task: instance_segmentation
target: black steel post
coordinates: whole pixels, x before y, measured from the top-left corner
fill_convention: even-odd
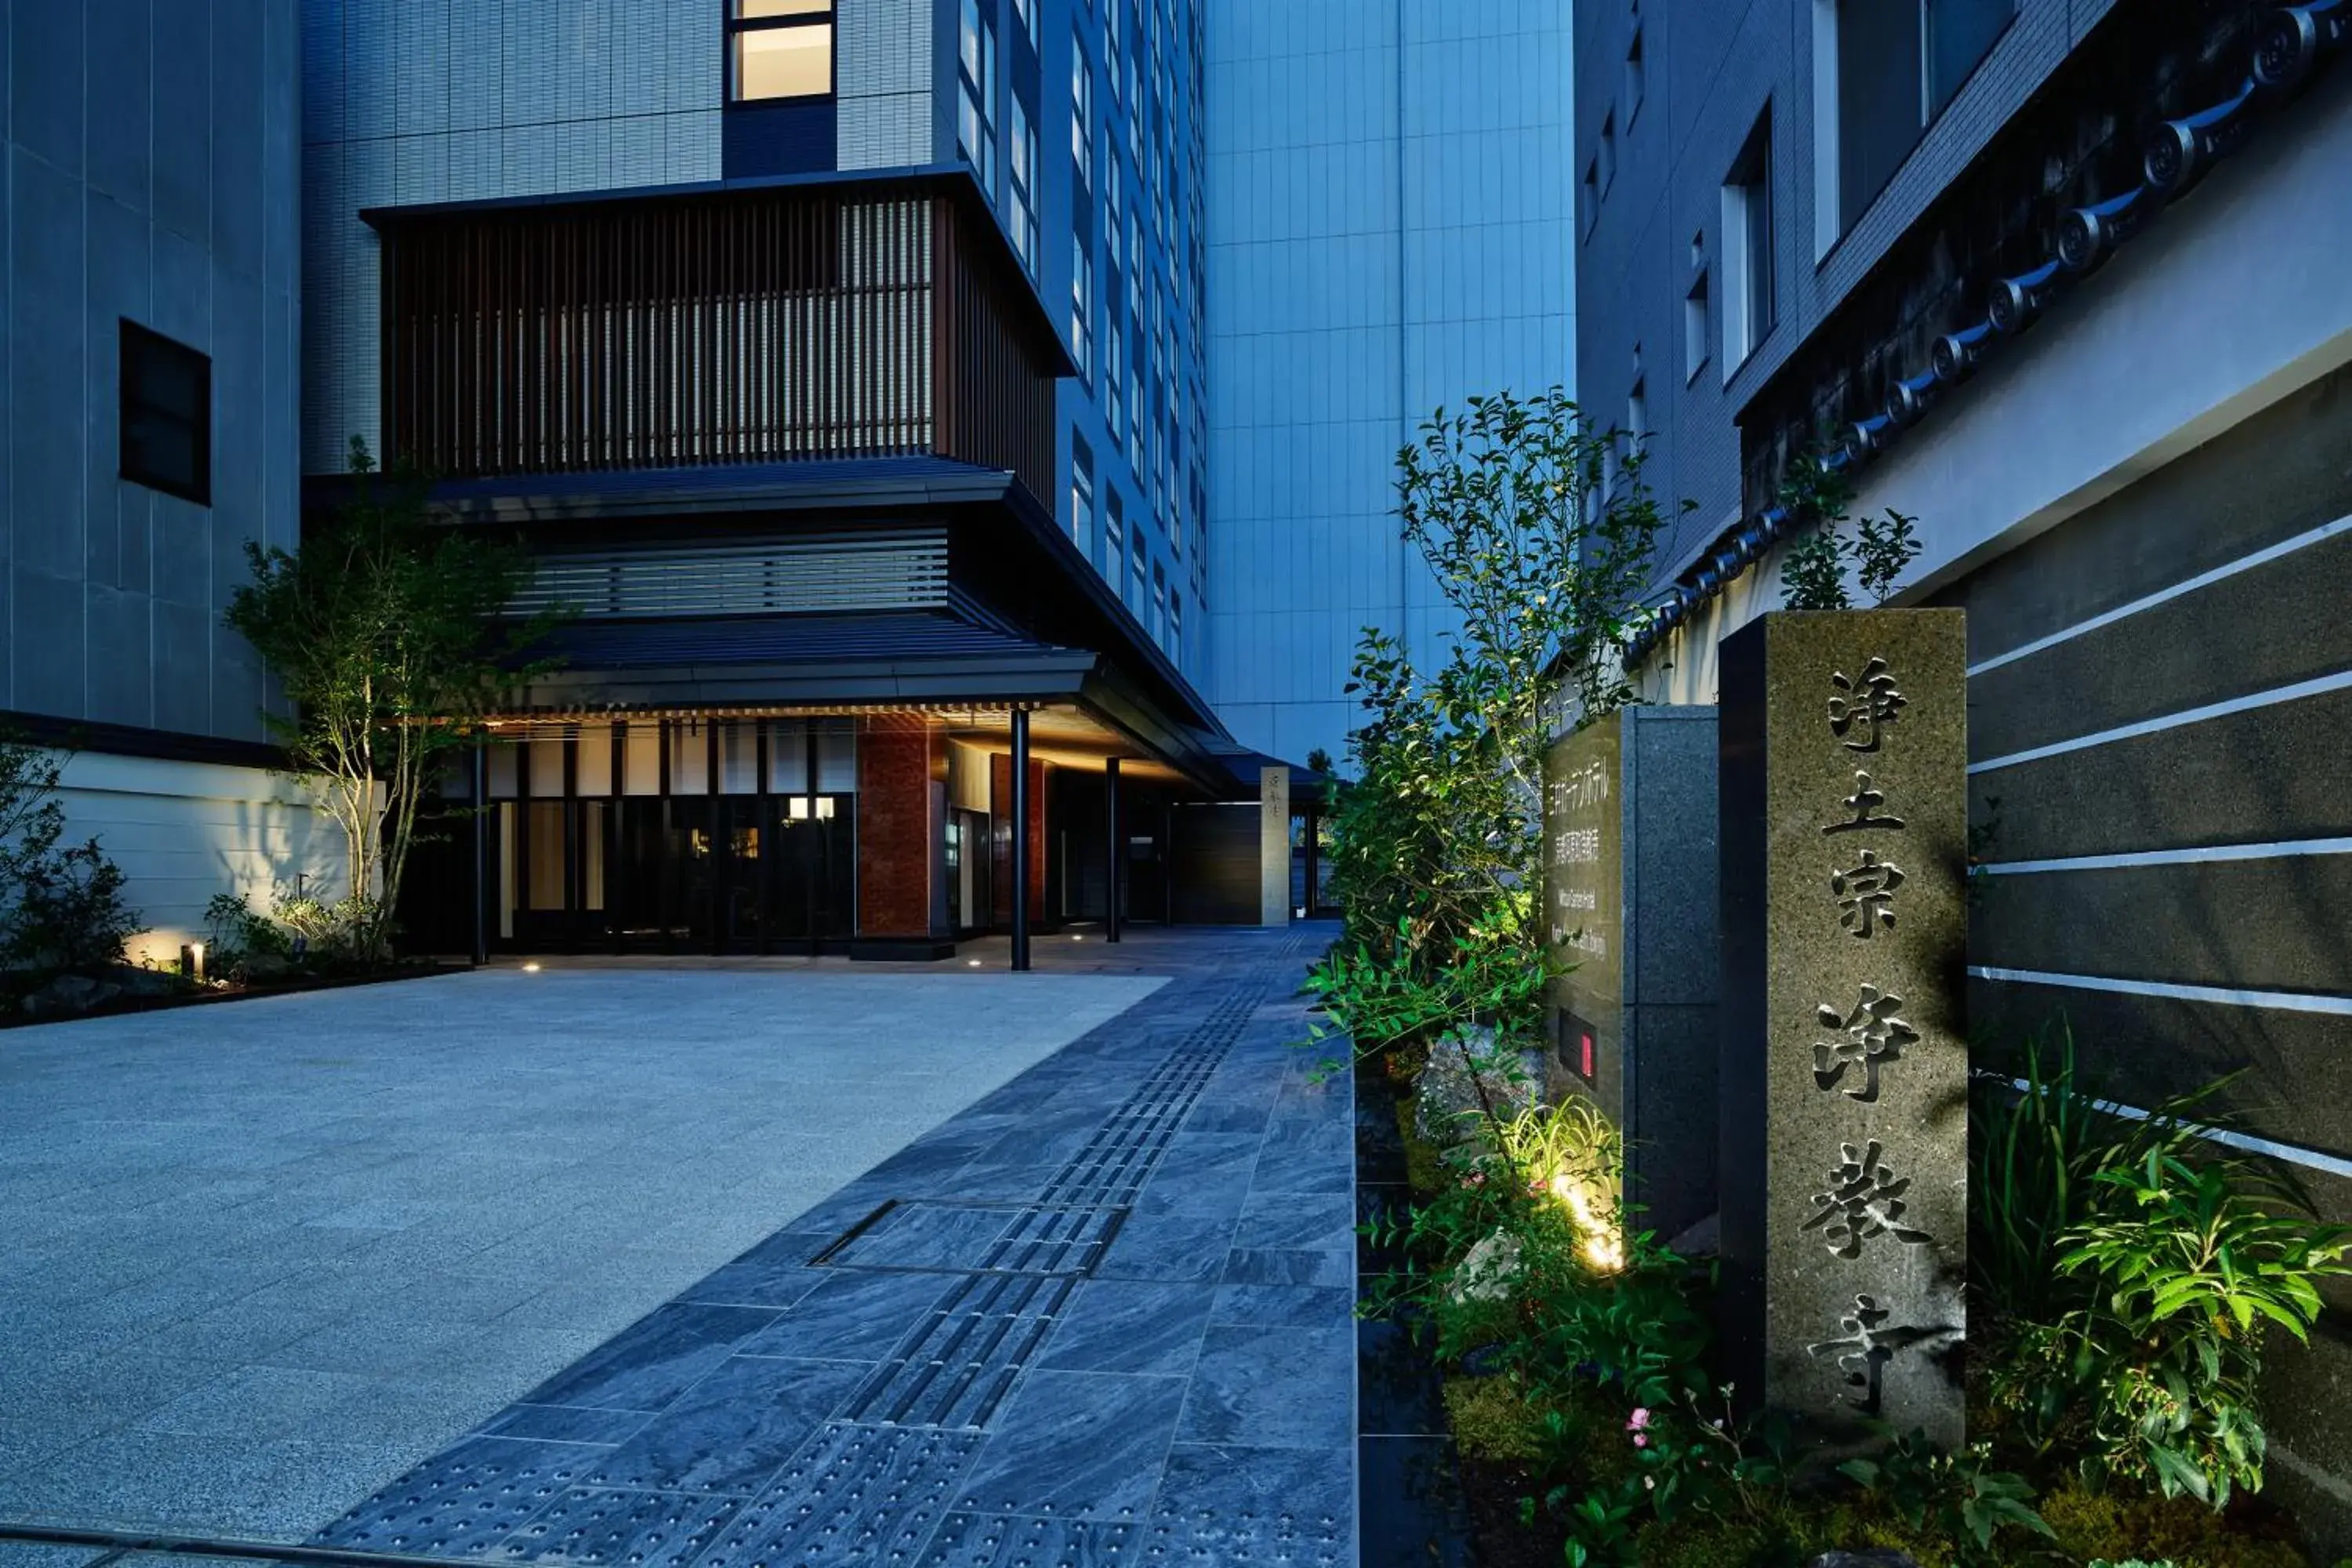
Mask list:
[[[1030,942],[1029,872],[1031,853],[1028,830],[1029,814],[1029,712],[1024,709],[1015,709],[1011,715],[1011,813],[1012,816],[1011,969],[1018,973],[1031,968]]]
[[[472,803],[474,809],[473,856],[473,906],[472,962],[478,966],[488,963],[486,865],[488,852],[486,826],[489,806],[487,791],[487,740],[477,742],[472,759]]]
[[[1114,944],[1121,941],[1120,907],[1123,890],[1124,849],[1119,795],[1121,760],[1114,755],[1106,762],[1108,844],[1108,853],[1107,878],[1108,900],[1107,941]]]

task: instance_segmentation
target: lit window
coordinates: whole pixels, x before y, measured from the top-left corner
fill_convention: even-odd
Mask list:
[[[740,101],[826,96],[834,91],[834,0],[733,0],[729,26],[731,98]]]
[[[124,319],[120,321],[120,474],[122,479],[206,506],[210,506],[211,431],[211,363],[210,357]]]
[[[1773,251],[1770,192],[1770,120],[1769,110],[1757,122],[1722,186],[1722,230],[1727,274],[1723,317],[1724,345],[1723,372],[1727,380],[1764,341],[1775,321]]]

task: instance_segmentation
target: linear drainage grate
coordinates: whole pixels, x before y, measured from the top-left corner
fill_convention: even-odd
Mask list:
[[[971,1431],[983,1430],[1058,1317],[1076,1286],[1069,1279],[975,1277],[935,1308],[877,1371],[842,1413],[845,1419],[866,1424]]]
[[[831,1243],[812,1260],[812,1265],[886,1272],[919,1272],[1055,1277],[1082,1276],[1092,1271],[1115,1237],[1125,1210],[1109,1205],[971,1202],[939,1199],[891,1199]]]

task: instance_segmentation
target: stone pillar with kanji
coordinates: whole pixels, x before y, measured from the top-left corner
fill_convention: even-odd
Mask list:
[[[1725,1352],[1744,1401],[1790,1411],[1833,1444],[1866,1444],[1876,1431],[1921,1431],[1948,1447],[1962,1442],[1967,1205],[1967,1052],[1963,1011],[1966,934],[1966,654],[1963,614],[1954,609],[1769,614],[1727,638],[1720,648],[1721,1059],[1721,1235]]]

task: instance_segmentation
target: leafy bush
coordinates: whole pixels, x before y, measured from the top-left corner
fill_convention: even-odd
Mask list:
[[[2188,1114],[2223,1084],[2173,1100],[2146,1117],[2121,1116],[2078,1085],[2072,1042],[2061,1026],[2056,1052],[2029,1041],[2016,1093],[2000,1077],[1979,1079],[1972,1133],[1972,1274],[1989,1312],[1987,1386],[1994,1411],[2035,1454],[2073,1453],[2088,1479],[2115,1478],[2221,1508],[2235,1491],[2262,1488],[2266,1446],[2258,1401],[2264,1330],[2278,1327],[2303,1340],[2320,1311],[2318,1280],[2351,1274],[2352,1231],[2316,1223],[2301,1194],[2207,1139]]]
[[[121,895],[125,879],[94,837],[79,844],[65,844],[65,814],[58,796],[63,764],[56,753],[0,732],[0,960],[19,989],[29,990],[59,974],[99,975],[127,962],[127,942],[144,928]]]
[[[1359,647],[1349,686],[1364,713],[1349,740],[1354,776],[1336,791],[1328,889],[1345,915],[1345,936],[1318,973],[1326,1005],[1362,1050],[1388,1050],[1471,1022],[1493,1026],[1505,1041],[1532,1032],[1548,972],[1540,920],[1542,769],[1564,691],[1576,716],[1593,719],[1631,698],[1618,651],[1644,613],[1633,605],[1663,519],[1640,478],[1641,456],[1614,433],[1597,432],[1563,392],[1474,398],[1460,411],[1438,410],[1398,458],[1401,534],[1422,555],[1457,620],[1434,669],[1419,669],[1394,637],[1369,628]],[[1622,477],[1603,486],[1612,462]]]

